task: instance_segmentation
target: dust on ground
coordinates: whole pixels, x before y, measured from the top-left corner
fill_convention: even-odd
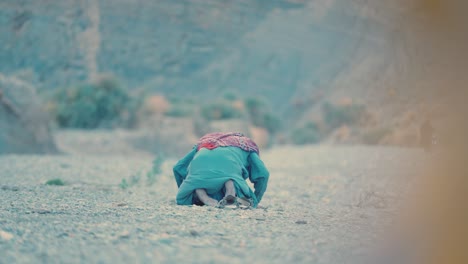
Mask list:
[[[174,200],[177,188],[170,169],[176,160],[167,160],[162,167],[162,171],[153,184],[146,173],[151,170],[152,158],[144,155],[113,156],[105,155],[77,155],[24,156],[12,155],[0,156],[0,263],[246,263],[344,263],[365,254],[391,221],[418,164],[424,157],[421,150],[384,147],[344,146],[340,147],[313,146],[309,147],[283,147],[263,152],[262,157],[271,173],[269,186],[259,208],[254,210],[219,209],[195,206],[177,206]],[[64,186],[45,185],[51,179],[63,180]],[[133,183],[125,188],[121,187],[123,178]]]

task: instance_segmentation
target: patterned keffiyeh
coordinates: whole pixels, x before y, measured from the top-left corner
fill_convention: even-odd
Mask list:
[[[202,148],[213,149],[219,147],[226,147],[231,146],[238,147],[246,151],[251,152],[256,152],[259,156],[259,149],[255,142],[241,133],[235,132],[224,133],[220,132],[216,132],[214,133],[209,133],[200,138],[196,146],[198,151]]]

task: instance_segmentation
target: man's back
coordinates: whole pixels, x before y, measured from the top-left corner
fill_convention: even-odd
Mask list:
[[[243,175],[245,172],[247,164],[247,160],[249,153],[237,147],[219,147],[211,150],[203,148],[199,150],[191,162],[189,167],[188,175],[211,175],[215,176],[220,174],[225,175]]]

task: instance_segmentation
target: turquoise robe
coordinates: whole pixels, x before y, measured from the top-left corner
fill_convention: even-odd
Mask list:
[[[224,184],[229,180],[233,180],[237,197],[251,198],[255,208],[261,200],[263,195],[266,190],[269,177],[269,173],[264,164],[260,159],[257,153],[245,151],[237,147],[219,147],[211,150],[204,148],[197,151],[196,147],[179,161],[173,168],[175,179],[179,188],[176,198],[177,205],[190,205],[194,204],[194,193],[196,189],[205,189],[209,196],[219,201],[223,198],[225,193]],[[255,191],[250,188],[246,181],[248,179],[253,183]]]

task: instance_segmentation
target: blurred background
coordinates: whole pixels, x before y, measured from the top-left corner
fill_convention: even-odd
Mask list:
[[[0,153],[110,153],[119,154],[163,152],[168,155],[179,156],[192,146],[197,138],[210,131],[241,131],[254,138],[263,149],[283,144],[363,144],[420,147],[420,128],[427,119],[436,132],[447,91],[438,89],[449,76],[440,73],[441,79],[428,78],[428,72],[445,64],[436,56],[432,56],[438,44],[427,40],[425,19],[436,9],[438,1],[295,0],[255,1],[159,1],[137,0],[64,1],[2,0],[0,6]]]

